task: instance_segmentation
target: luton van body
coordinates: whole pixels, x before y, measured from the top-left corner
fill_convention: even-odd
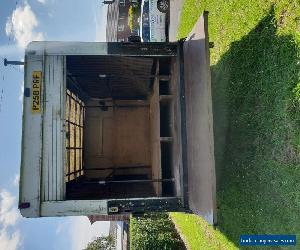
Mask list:
[[[209,70],[208,43],[205,27],[205,18],[201,17],[198,29],[202,30],[203,37],[193,36],[189,41],[170,43],[100,43],[62,42],[32,42],[27,48],[25,54],[25,76],[22,149],[19,208],[23,216],[28,217],[86,215],[97,215],[173,211],[192,211],[204,216],[210,223],[214,222],[215,189],[212,135],[211,102]],[[195,53],[194,48],[199,51],[196,64],[187,66],[189,59],[186,54]],[[195,81],[194,71],[200,73],[202,78]],[[205,96],[201,99],[197,93]],[[199,39],[198,47],[194,47]]]

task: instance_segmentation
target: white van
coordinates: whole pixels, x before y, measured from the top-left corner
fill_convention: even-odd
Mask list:
[[[141,8],[140,29],[141,42],[166,42],[166,13],[168,10],[168,1],[162,0],[142,0]]]
[[[202,17],[195,29],[202,32],[202,37],[194,36],[185,42],[128,43],[70,42],[32,42],[25,51],[21,170],[20,177],[19,209],[23,217],[102,215],[171,211],[192,211],[203,216],[212,224],[215,220],[215,186],[212,125],[211,108],[209,58],[206,18]],[[190,60],[196,52],[196,63]]]
[[[177,56],[180,44],[176,43],[136,43],[132,44],[112,43],[48,42],[33,42],[27,47],[25,55],[25,67],[22,152],[20,183],[20,198],[19,207],[23,216],[29,217],[73,215],[101,215],[119,213],[134,213],[150,211],[184,211],[183,198],[182,179],[173,167],[179,168],[179,161],[172,166],[172,157],[173,144],[179,140],[179,134],[173,135],[173,127],[176,122],[171,121],[173,107],[171,87],[169,79],[170,65]],[[159,87],[160,82],[165,88]]]

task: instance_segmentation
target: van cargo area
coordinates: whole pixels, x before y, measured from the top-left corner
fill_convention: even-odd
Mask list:
[[[163,196],[175,196],[174,177],[172,163],[174,131],[173,112],[173,88],[170,80],[171,58],[155,58],[99,56],[66,56],[67,80],[66,103],[66,159],[65,163],[66,199],[74,200],[91,199],[129,198]]]

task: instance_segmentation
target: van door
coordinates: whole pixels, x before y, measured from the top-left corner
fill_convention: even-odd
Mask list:
[[[207,23],[209,14],[205,13],[199,19],[184,44],[183,50],[184,56],[184,72],[185,90],[186,106],[187,150],[187,162],[188,196],[189,208],[195,213],[202,216],[211,224],[216,223],[216,191],[215,168],[214,150],[213,127],[212,105],[211,84],[210,67],[209,50],[208,27]]]

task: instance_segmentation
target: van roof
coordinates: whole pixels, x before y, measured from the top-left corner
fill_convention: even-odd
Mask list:
[[[34,41],[29,43],[25,51],[25,54],[36,55],[45,55],[43,54],[52,55],[108,55],[108,44],[105,42],[72,42],[52,41]]]

